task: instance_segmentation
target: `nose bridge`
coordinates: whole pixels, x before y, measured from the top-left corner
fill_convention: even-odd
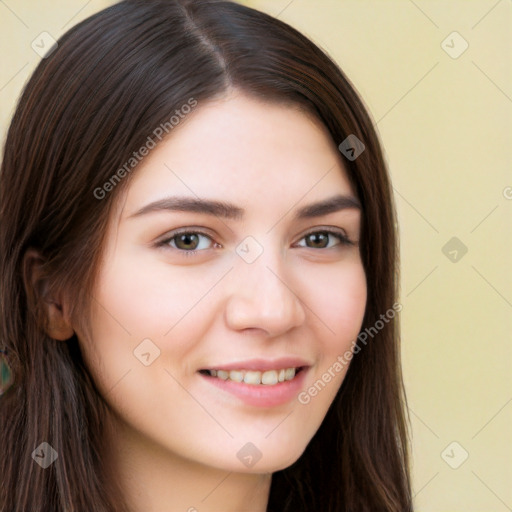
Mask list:
[[[290,277],[290,273],[286,271],[282,253],[276,248],[272,248],[268,244],[252,262],[244,258],[244,254],[236,258],[235,268],[232,273],[233,285],[227,309],[227,319],[232,328],[238,329],[249,328],[260,328],[273,335],[279,334],[299,325],[304,321],[305,313],[299,297],[294,289],[294,284]]]

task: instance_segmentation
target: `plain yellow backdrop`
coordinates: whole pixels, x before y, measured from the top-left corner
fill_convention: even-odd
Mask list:
[[[402,358],[412,426],[413,480],[416,509],[420,512],[504,512],[512,510],[512,241],[512,2],[508,0],[244,0],[240,2],[279,17],[308,35],[338,62],[361,94],[373,118],[383,144],[394,187],[401,239]],[[31,46],[44,31],[57,39],[75,23],[114,2],[97,0],[0,0],[0,41],[2,52],[0,71],[0,127],[2,143],[22,86],[40,59]]]

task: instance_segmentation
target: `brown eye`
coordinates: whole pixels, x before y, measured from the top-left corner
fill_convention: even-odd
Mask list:
[[[199,236],[194,233],[184,233],[174,237],[173,240],[175,240],[175,244],[178,249],[189,250],[195,250],[199,243]]]
[[[165,239],[157,243],[157,246],[170,248],[172,250],[177,250],[189,254],[193,254],[201,252],[203,250],[212,248],[215,244],[211,237],[205,233],[193,230],[195,231],[184,231],[172,233]]]
[[[305,240],[305,244],[299,244],[299,246],[308,248],[319,249],[328,249],[338,245],[347,246],[356,245],[342,231],[334,230],[320,230],[306,234],[301,240]]]
[[[309,247],[316,248],[326,248],[329,243],[329,234],[325,232],[317,232],[309,234],[305,237],[306,241],[309,241],[310,243]]]

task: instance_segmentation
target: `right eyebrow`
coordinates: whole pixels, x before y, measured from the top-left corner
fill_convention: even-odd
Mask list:
[[[240,220],[243,218],[244,210],[230,203],[214,200],[210,200],[187,197],[166,197],[146,205],[127,218],[137,217],[151,212],[168,211],[178,211],[202,213],[229,219]]]

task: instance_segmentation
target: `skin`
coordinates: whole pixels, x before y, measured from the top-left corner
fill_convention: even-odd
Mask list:
[[[310,388],[350,345],[360,331],[367,298],[366,281],[358,246],[361,212],[354,207],[300,221],[293,218],[297,208],[340,194],[354,196],[341,156],[321,122],[294,107],[261,102],[234,90],[222,99],[200,105],[141,162],[111,217],[104,257],[94,294],[91,340],[77,332],[89,371],[112,411],[115,433],[111,440],[114,473],[135,512],[184,511],[265,511],[272,473],[295,463],[320,425],[344,378],[346,366],[306,406],[294,398],[285,404],[269,408],[252,406],[208,383],[197,370],[254,358],[274,359],[290,355],[302,357],[310,364],[302,389]],[[149,203],[173,195],[228,201],[245,210],[243,220],[226,219],[202,213],[166,211],[130,216]],[[201,235],[197,255],[189,256],[172,241],[160,247],[154,246],[183,227],[205,231],[211,239]],[[355,245],[343,245],[335,235],[329,235],[327,248],[317,247],[309,234],[329,227],[344,232]],[[263,253],[250,265],[234,250],[249,235],[263,247]],[[159,356],[146,367],[133,353],[145,338],[160,350]],[[257,447],[262,458],[251,467],[245,467],[236,454],[248,441]],[[55,325],[65,330],[56,318]]]

